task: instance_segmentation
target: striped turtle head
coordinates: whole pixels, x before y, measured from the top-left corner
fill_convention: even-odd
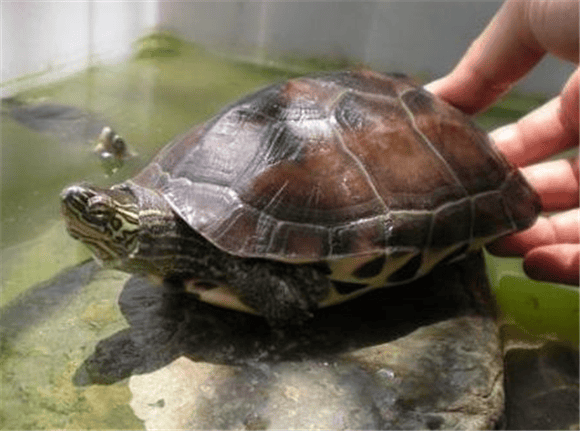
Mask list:
[[[123,184],[106,189],[86,184],[79,184],[68,187],[61,192],[61,211],[65,221],[67,230],[72,237],[81,241],[90,248],[97,260],[102,264],[109,267],[120,267],[137,248],[137,240],[140,227],[138,200],[129,186]]]

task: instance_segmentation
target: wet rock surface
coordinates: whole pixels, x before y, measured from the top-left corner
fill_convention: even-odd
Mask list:
[[[519,347],[509,349],[505,355],[507,408],[506,421],[507,429],[576,429],[580,428],[579,407],[579,364],[578,351],[553,342],[548,342],[540,346],[527,348]]]
[[[432,326],[428,331],[406,337],[397,346],[381,345],[323,360],[314,358],[300,361],[258,362],[235,366],[196,362],[182,355],[168,366],[149,374],[132,377],[129,384],[133,397],[131,404],[136,415],[145,422],[147,428],[285,429],[289,428],[342,429],[400,429],[493,428],[501,413],[503,402],[501,367],[491,356],[472,351],[462,355],[450,350],[445,355],[437,347],[430,355],[422,351],[440,342],[441,333],[458,329],[454,322]],[[481,335],[481,327],[467,323],[465,319],[458,326],[472,326],[466,331],[472,337]],[[457,361],[465,361],[467,365],[457,366]],[[446,361],[456,364],[451,370]],[[483,356],[487,357],[484,363],[479,363]]]
[[[112,383],[131,376],[129,383],[133,396],[131,407],[147,428],[209,428],[232,429],[323,428],[343,429],[494,428],[503,414],[503,367],[496,323],[480,256],[473,259],[437,270],[429,276],[403,288],[383,289],[342,305],[319,310],[312,321],[300,328],[290,328],[282,334],[271,331],[262,318],[201,304],[186,292],[152,286],[145,278],[133,277],[127,282],[119,298],[120,308],[131,326],[98,343],[95,351],[76,372],[76,384]]]
[[[146,280],[114,271],[102,271],[91,261],[65,271],[29,290],[0,312],[2,399],[0,425],[3,429],[150,428],[214,428],[229,429],[324,428],[340,429],[445,428],[573,429],[578,425],[578,351],[559,344],[539,341],[535,346],[519,334],[501,331],[501,338],[512,340],[505,355],[505,381],[496,326],[486,286],[476,263],[443,267],[423,282],[397,289],[377,291],[340,306],[320,310],[313,321],[301,329],[282,334],[273,334],[261,318],[201,304],[188,294],[151,285]]]
[[[97,115],[84,110],[78,107],[55,103],[48,103],[28,104],[12,99],[2,99],[2,105],[13,119],[32,130],[44,133],[50,133],[59,137],[63,143],[76,144],[85,142],[89,139],[95,139],[106,124],[104,119]]]

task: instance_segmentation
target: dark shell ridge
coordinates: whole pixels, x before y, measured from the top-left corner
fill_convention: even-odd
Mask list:
[[[530,226],[541,209],[538,196],[521,175],[496,149],[487,136],[463,114],[406,79],[365,71],[355,71],[300,78],[265,88],[233,104],[204,125],[193,129],[168,145],[134,181],[139,184],[159,191],[183,219],[212,243],[233,254],[250,257],[265,257],[289,261],[321,261],[388,251],[413,250],[413,256],[425,250],[448,249],[489,239]],[[378,273],[381,258],[362,269],[362,276]]]

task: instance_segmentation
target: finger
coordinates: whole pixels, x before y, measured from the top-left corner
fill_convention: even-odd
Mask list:
[[[524,9],[532,36],[546,51],[551,53],[562,59],[577,63],[579,60],[579,33],[578,29],[579,11],[579,4],[578,0],[566,1],[559,0],[555,1],[550,0],[522,2],[519,0],[514,0],[527,4],[523,5]]]
[[[508,0],[502,6],[480,36],[476,39],[451,73],[441,79],[429,84],[426,88],[468,114],[473,114],[487,107],[530,70],[548,51],[573,62],[578,63],[578,2],[531,2],[516,0]]]
[[[579,164],[578,157],[569,160],[565,159],[556,160],[530,166],[522,169],[522,172],[528,181],[540,195],[542,202],[542,207],[544,211],[561,211],[579,207],[579,196],[580,192],[579,183]]]
[[[579,112],[578,105],[579,95],[580,69],[577,69],[565,85],[561,95],[553,99],[544,105],[531,112],[516,122],[505,126],[493,131],[490,135],[501,152],[511,161],[518,166],[524,166],[543,159],[567,149],[578,146]]]
[[[492,254],[505,257],[524,256],[533,249],[539,247],[549,245],[576,244],[580,243],[580,209],[575,209],[547,217],[540,217],[534,225],[528,229],[499,239],[490,244],[486,247]]]
[[[580,261],[580,245],[576,244],[558,244],[535,248],[524,257],[524,270],[529,277],[538,280],[562,283],[576,285],[580,283],[579,269]]]
[[[580,99],[579,93],[580,81],[580,68],[577,69],[567,82],[560,94],[561,98],[561,108],[559,113],[560,117],[560,121],[566,129],[571,130],[576,132],[576,136],[578,137],[579,129],[579,118],[580,109],[579,105]]]

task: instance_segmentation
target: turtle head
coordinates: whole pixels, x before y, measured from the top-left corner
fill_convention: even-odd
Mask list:
[[[120,267],[137,247],[137,240],[139,229],[138,201],[130,187],[123,184],[106,189],[86,184],[77,184],[64,189],[61,194],[61,211],[64,218],[68,232],[72,237],[81,241],[89,247],[99,262],[106,266],[113,267]]]

